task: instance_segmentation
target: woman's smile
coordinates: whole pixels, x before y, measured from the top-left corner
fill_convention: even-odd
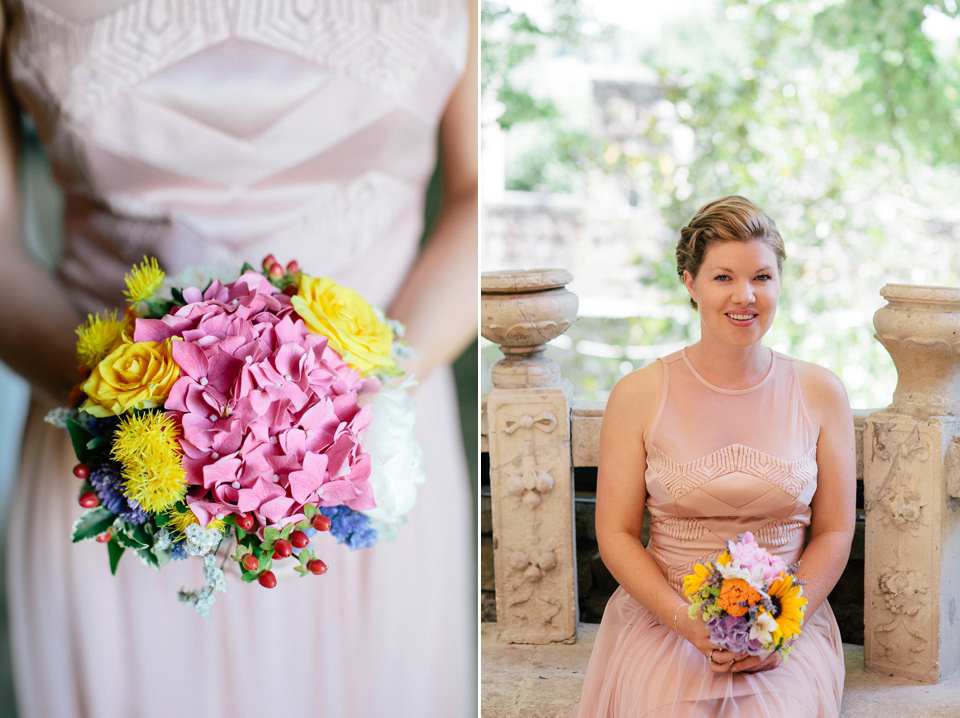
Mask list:
[[[696,277],[692,277],[689,272],[685,272],[685,283],[691,296],[697,304],[701,317],[702,339],[738,346],[748,346],[760,340],[772,324],[780,291],[780,277],[775,253],[767,243],[758,241],[712,243],[707,249]]]

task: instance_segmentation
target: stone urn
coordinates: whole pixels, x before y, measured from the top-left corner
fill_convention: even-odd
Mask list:
[[[494,386],[504,388],[553,386],[559,382],[559,367],[554,361],[543,355],[546,343],[560,335],[575,321],[579,302],[577,296],[564,287],[572,280],[572,275],[564,269],[534,269],[485,272],[481,276],[481,334],[487,339],[498,344],[505,357],[490,370]]]
[[[918,417],[960,415],[960,288],[934,287],[894,284],[886,284],[880,292],[888,303],[874,314],[875,336],[892,356],[899,378],[890,410]]]

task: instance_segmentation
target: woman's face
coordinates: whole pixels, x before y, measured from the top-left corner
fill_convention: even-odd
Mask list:
[[[780,289],[780,277],[775,253],[767,243],[756,240],[745,242],[714,242],[707,247],[696,279],[688,271],[684,271],[684,282],[692,298],[697,302],[701,320],[702,337],[737,347],[745,347],[759,341],[771,326],[775,315]]]

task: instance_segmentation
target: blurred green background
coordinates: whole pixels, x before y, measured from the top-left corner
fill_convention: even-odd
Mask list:
[[[620,376],[696,339],[699,325],[674,270],[676,231],[703,203],[727,194],[744,194],[772,214],[786,241],[788,253],[779,313],[766,342],[777,350],[826,366],[842,376],[856,408],[887,406],[897,379],[891,360],[873,336],[872,315],[884,303],[878,292],[885,283],[957,285],[960,272],[960,22],[956,0],[697,0],[669,5],[598,0],[484,0],[482,7],[482,99],[484,231],[481,260],[483,270],[550,265],[570,268],[581,303],[581,319],[548,350],[576,386],[578,398],[603,398]],[[485,391],[489,365],[500,357],[497,348],[482,341]]]

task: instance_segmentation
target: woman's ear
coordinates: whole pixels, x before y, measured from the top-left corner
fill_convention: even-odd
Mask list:
[[[694,286],[694,278],[689,270],[683,270],[683,282],[693,302],[696,302],[696,296]]]

